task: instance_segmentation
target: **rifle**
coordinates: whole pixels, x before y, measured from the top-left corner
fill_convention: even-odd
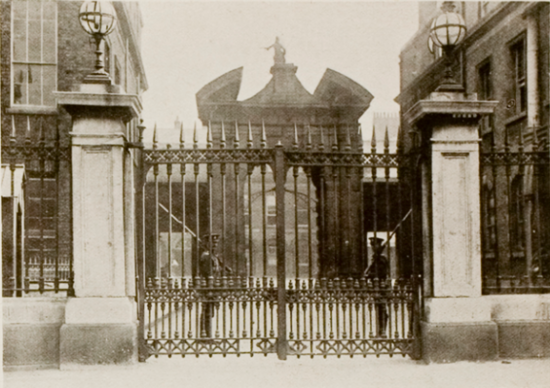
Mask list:
[[[399,222],[397,225],[390,234],[387,239],[380,247],[380,249],[383,249],[386,245],[396,233],[397,231],[405,220],[409,217],[412,212],[412,207],[407,213]]]
[[[169,212],[169,211],[165,206],[160,203],[157,204],[167,213],[170,213],[170,217],[174,219],[177,223],[181,224],[190,235],[195,238],[200,247],[204,250],[207,251],[218,260],[224,271],[232,273],[232,269],[228,266],[226,266],[223,260],[219,256],[212,253],[209,245],[204,242],[186,225],[175,216]],[[183,242],[184,237],[182,235],[182,249],[184,249]]]

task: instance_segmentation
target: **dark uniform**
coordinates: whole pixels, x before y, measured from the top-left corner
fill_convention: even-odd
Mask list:
[[[212,234],[212,236],[207,235],[201,239],[209,246],[211,240],[212,246],[204,250],[199,260],[199,273],[202,278],[207,278],[211,277],[215,279],[221,277],[224,268],[226,272],[230,273],[231,269],[224,266],[217,254],[217,247],[219,239],[219,234]],[[206,301],[202,303],[201,324],[201,336],[206,337],[212,337],[212,319],[214,315],[214,310],[215,302],[211,301]]]
[[[384,284],[388,277],[389,265],[387,258],[382,254],[383,250],[383,245],[384,240],[379,238],[370,238],[371,245],[373,249],[373,258],[372,262],[367,269],[364,274],[366,278],[372,280],[377,279],[380,285]],[[386,328],[388,317],[386,302],[383,294],[383,290],[381,287],[379,295],[375,302],[377,329],[377,335],[380,337],[386,337]]]

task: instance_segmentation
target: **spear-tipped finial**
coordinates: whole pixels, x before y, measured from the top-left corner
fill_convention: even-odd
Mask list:
[[[307,137],[306,144],[306,150],[308,150],[308,151],[312,149],[311,129],[309,124],[307,125],[306,136]]]
[[[157,125],[155,122],[153,132],[153,139],[152,137],[153,145],[153,149],[156,149],[158,147],[157,132]]]
[[[253,146],[253,139],[251,123],[252,122],[248,121],[248,131],[247,144],[247,148],[252,148]]]
[[[533,132],[533,149],[534,151],[538,150],[539,146],[539,142],[537,130],[538,130],[538,127],[536,126],[534,126],[532,130]]]
[[[179,138],[180,144],[180,149],[184,149],[185,147],[185,139],[184,132],[183,123],[180,123],[180,140]]]
[[[294,140],[292,145],[294,149],[298,149],[299,144],[298,141],[298,134],[297,125],[298,124],[294,123]]]
[[[385,130],[384,139],[384,151],[385,153],[389,153],[389,148],[390,144],[389,137],[388,127],[386,126]]]
[[[56,134],[55,138],[56,144],[58,144],[60,143],[60,139],[61,135],[60,132],[59,127],[60,126],[56,125]],[[137,130],[138,128],[138,138],[141,138],[141,130],[139,128],[139,124]],[[138,140],[141,144],[141,140],[138,139]]]
[[[12,129],[10,135],[10,142],[15,143],[16,137],[16,132],[15,119],[15,115],[12,115],[12,121],[11,119],[12,125]]]
[[[226,147],[226,136],[225,131],[224,122],[222,119],[221,126],[221,138],[220,147],[223,149],[227,148]]]
[[[351,141],[349,129],[349,125],[346,125],[346,140],[345,151],[351,151]]]
[[[320,151],[324,151],[325,147],[324,140],[324,130],[322,126],[320,126],[320,138],[319,149]]]
[[[509,143],[508,130],[506,126],[504,129],[504,144],[505,152],[508,152],[510,148],[509,145]]]
[[[376,135],[375,126],[373,126],[371,142],[371,147],[372,153],[375,153],[376,151]]]
[[[197,125],[195,121],[194,125],[193,136],[193,147],[194,149],[198,149],[198,140]]]
[[[39,126],[39,135],[40,141],[43,145],[45,142],[45,138],[46,140],[45,133],[43,123],[42,119],[41,121],[40,119]],[[31,118],[27,117],[27,129],[30,133],[30,119]]]
[[[398,127],[396,143],[396,153],[400,153],[402,150],[402,146],[401,131],[401,127]]]
[[[519,129],[518,140],[519,152],[523,152],[524,145],[524,141],[523,132],[520,125]]]
[[[212,144],[213,142],[212,138],[211,123],[212,122],[208,121],[207,132],[207,149],[212,148]]]
[[[236,120],[235,123],[235,133],[234,144],[234,148],[239,148],[240,145],[239,130],[238,122]]]
[[[363,151],[363,140],[362,127],[360,123],[358,126],[358,151],[361,152]]]
[[[30,136],[31,131],[30,122],[30,116],[27,116],[27,128],[25,136],[25,143],[30,144],[31,141]],[[42,128],[42,121],[43,119],[41,115],[39,119],[40,123],[40,128]]]
[[[338,147],[337,130],[336,126],[335,124],[333,129],[334,135],[334,140],[332,144],[332,151],[338,151]]]
[[[261,141],[260,146],[261,144],[261,148],[266,148],[267,146],[267,144],[266,133],[264,120],[262,120],[262,126]]]

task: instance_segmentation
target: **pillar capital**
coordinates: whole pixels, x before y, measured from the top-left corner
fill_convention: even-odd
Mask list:
[[[481,117],[492,113],[497,105],[499,101],[481,101],[477,99],[477,94],[468,94],[457,92],[432,92],[427,99],[418,101],[415,105],[406,112],[404,116],[411,126],[415,126],[420,129],[435,126],[439,126],[454,122],[469,123],[476,125]]]
[[[95,118],[108,117],[112,119],[119,120],[125,123],[134,118],[138,118],[142,110],[142,104],[139,95],[119,93],[119,88],[115,85],[93,84],[83,84],[78,91],[66,92],[54,92],[56,99],[58,105],[64,107],[71,116],[75,119],[82,117],[89,118]]]

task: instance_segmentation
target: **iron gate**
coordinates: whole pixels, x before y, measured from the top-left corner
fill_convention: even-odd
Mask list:
[[[411,176],[407,157],[398,151],[391,154],[387,130],[382,152],[377,152],[378,143],[373,135],[370,153],[363,153],[362,144],[352,149],[348,128],[347,141],[339,141],[335,131],[331,138],[322,127],[293,126],[294,139],[291,148],[267,147],[265,128],[261,128],[259,147],[255,146],[250,125],[245,148],[239,141],[239,124],[236,124],[231,149],[222,123],[220,142],[214,146],[209,126],[206,148],[200,148],[195,134],[192,148],[186,148],[182,131],[180,144],[160,149],[154,134],[152,149],[143,150],[143,184],[140,192],[141,262],[138,267],[140,349],[142,360],[153,355],[180,355],[277,354],[282,360],[288,355],[304,356],[353,355],[413,355],[417,328],[419,282],[414,267],[416,252],[414,230],[416,213],[413,209],[412,184],[403,176]],[[388,273],[383,279],[364,274],[373,259],[373,250],[366,241],[382,238]],[[315,130],[318,142],[314,145],[311,139]]]

